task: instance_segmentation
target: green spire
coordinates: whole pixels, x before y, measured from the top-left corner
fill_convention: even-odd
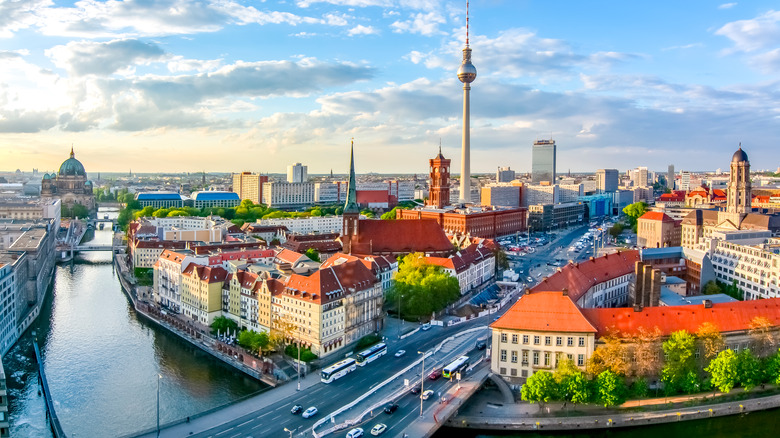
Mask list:
[[[356,179],[354,167],[354,140],[351,143],[350,173],[348,185],[348,194],[344,209],[344,213],[360,213],[356,200]]]

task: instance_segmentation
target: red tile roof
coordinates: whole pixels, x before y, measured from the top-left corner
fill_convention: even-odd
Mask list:
[[[292,295],[304,300],[322,304],[354,292],[364,290],[373,286],[376,282],[376,278],[372,271],[359,261],[352,261],[319,270],[309,276],[294,274],[289,276],[285,285],[284,293]]]
[[[751,320],[758,316],[767,318],[775,327],[780,326],[780,298],[768,299],[712,304],[712,308],[706,308],[702,305],[693,305],[662,307],[649,307],[637,312],[632,308],[599,308],[581,309],[582,313],[598,330],[598,336],[602,336],[613,328],[621,332],[630,334],[637,333],[639,328],[652,329],[657,326],[665,336],[675,331],[684,330],[694,334],[704,322],[710,322],[716,325],[720,331],[725,333],[745,330],[749,329]]]
[[[653,211],[649,211],[639,218],[641,220],[650,220],[666,222],[676,222],[670,217],[662,212]]]
[[[364,254],[390,253],[397,254],[415,252],[438,253],[451,253],[454,248],[435,219],[382,220],[359,220],[358,235],[352,237],[352,253]]]
[[[567,290],[569,295],[574,302],[578,301],[584,293],[594,285],[625,275],[634,271],[635,262],[640,260],[639,251],[635,250],[630,250],[595,258],[578,263],[571,263],[566,265],[534,287],[531,291]]]
[[[489,327],[496,329],[509,329],[535,331],[589,333],[596,333],[597,329],[584,317],[582,313],[569,296],[564,295],[563,292],[554,292],[547,291],[527,294],[523,296],[502,316]]]
[[[185,276],[192,276],[196,274],[200,281],[204,281],[210,284],[220,282],[224,282],[227,277],[227,271],[220,267],[211,267],[199,265],[192,263],[181,273]]]

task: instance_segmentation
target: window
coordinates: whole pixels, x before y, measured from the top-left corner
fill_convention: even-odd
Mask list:
[[[536,366],[539,364],[539,353],[538,351],[534,351],[533,354],[533,365]]]
[[[502,362],[506,362],[507,358],[506,350],[502,349],[501,351],[500,349],[500,361]]]
[[[523,344],[528,344],[529,342],[529,336],[527,335],[523,335]]]
[[[539,345],[540,343],[540,336],[536,335],[534,337],[534,343],[535,345]]]
[[[558,336],[557,338],[556,336],[556,346],[562,346],[562,337]]]
[[[584,366],[585,361],[584,356],[584,354],[578,354],[577,363],[578,366]]]
[[[527,365],[528,363],[528,352],[527,350],[523,350],[522,355],[522,363],[523,365]]]
[[[579,347],[584,347],[585,345],[585,337],[579,337],[578,344]]]
[[[521,377],[527,377],[527,370],[523,369],[522,371],[521,369]]]
[[[517,334],[513,334],[512,337],[512,343],[517,345],[519,336]]]
[[[507,334],[505,333],[501,333],[501,343],[506,343],[507,341]]]
[[[572,347],[573,346],[574,338],[572,337],[567,337],[567,345],[568,347]]]
[[[544,355],[544,366],[550,367],[550,354],[549,352],[545,352]]]
[[[517,370],[513,368],[513,369],[510,370],[511,376],[513,376],[513,377],[517,376]]]
[[[505,367],[501,367],[500,370],[500,374],[502,375],[506,375],[506,369]]]
[[[511,362],[513,363],[517,363],[518,356],[517,351],[512,351],[511,354]]]
[[[552,337],[550,336],[545,336],[545,345],[550,346],[552,343]]]

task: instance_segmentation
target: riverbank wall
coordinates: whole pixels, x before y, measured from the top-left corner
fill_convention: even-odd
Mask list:
[[[161,309],[156,308],[153,303],[138,299],[136,287],[129,280],[129,270],[120,254],[113,261],[123,291],[138,314],[147,320],[154,323],[205,352],[249,376],[270,386],[275,387],[283,382],[274,375],[272,362],[251,356],[235,347],[223,343],[207,335],[203,329],[184,322],[173,316],[167,314]],[[247,355],[247,362],[244,361],[244,355]]]

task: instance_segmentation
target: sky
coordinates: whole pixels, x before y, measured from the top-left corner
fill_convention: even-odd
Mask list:
[[[192,171],[281,173],[294,161],[308,165],[309,173],[348,172],[349,144],[354,139],[357,172],[426,173],[440,143],[456,174],[460,166],[463,90],[456,76],[466,37],[466,1],[439,0],[86,0],[73,2],[45,0],[0,0],[0,170],[56,170],[72,148],[87,171],[148,172]],[[470,46],[478,75],[471,88],[471,172],[494,172],[499,165],[530,172],[532,142],[553,137],[558,146],[558,173],[642,166],[664,171],[669,163],[679,170],[727,169],[731,156],[741,142],[755,170],[780,167],[780,6],[775,2],[756,0],[729,3],[700,1],[603,1],[471,0],[470,5]]]

